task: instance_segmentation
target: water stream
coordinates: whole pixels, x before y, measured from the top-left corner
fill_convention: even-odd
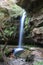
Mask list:
[[[14,49],[15,53],[14,51],[15,54],[21,53],[24,49],[22,47],[22,43],[24,30],[24,24],[26,16],[26,13],[25,10],[20,20],[20,28],[19,37],[18,48],[16,48]]]
[[[23,37],[24,29],[24,23],[26,15],[26,14],[25,10],[21,18],[20,23],[20,28],[19,39],[18,47],[21,48],[22,44]]]

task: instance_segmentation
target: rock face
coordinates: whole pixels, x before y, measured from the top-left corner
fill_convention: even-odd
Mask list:
[[[21,13],[23,7],[27,11],[28,14],[30,14],[31,17],[31,21],[30,22],[31,24],[30,25],[31,25],[31,28],[33,26],[33,29],[32,29],[32,38],[34,41],[42,44],[43,42],[42,40],[43,40],[43,33],[42,33],[43,31],[41,31],[41,37],[40,37],[41,41],[39,40],[39,35],[36,36],[37,32],[34,31],[35,28],[37,28],[38,31],[39,31],[39,27],[41,27],[41,30],[43,29],[42,27],[43,27],[43,0],[18,0],[18,3],[17,0],[12,0],[16,2],[12,2],[11,0],[4,0],[4,1],[2,0],[2,3],[1,0],[0,0],[0,10],[2,11],[0,15],[0,21],[2,21],[3,18],[4,20],[9,19],[9,16],[14,16],[15,15],[17,17],[18,15],[21,15],[24,12]],[[4,25],[2,24],[2,22],[0,23],[0,27],[4,28]],[[17,2],[18,5],[21,6],[22,8],[19,7],[19,8],[18,7],[15,3]],[[13,6],[9,6],[13,4]],[[17,14],[17,12],[18,12],[19,14]],[[40,32],[38,32],[38,35]],[[15,8],[17,7],[18,9]],[[36,34],[33,33],[35,32]],[[3,10],[4,7],[4,10]],[[34,35],[34,38],[33,35]],[[38,39],[37,39],[38,36]],[[9,3],[9,2],[11,2]],[[3,3],[5,3],[3,4]],[[18,10],[18,9],[20,9]],[[17,12],[16,11],[17,10]],[[10,13],[10,15],[9,14]],[[18,23],[17,24],[18,25]],[[8,2],[7,1],[8,1]],[[14,4],[15,4],[15,5]],[[8,9],[8,10],[7,9]],[[5,11],[5,12],[4,12]],[[8,13],[7,12],[8,12]],[[6,14],[7,13],[7,14]],[[16,14],[15,14],[16,13]],[[7,14],[8,14],[8,15]],[[6,16],[7,15],[7,16]],[[4,19],[5,18],[5,19]],[[16,23],[15,23],[16,24]],[[3,27],[2,27],[3,26]],[[33,31],[34,31],[34,32]],[[29,34],[29,33],[28,33]],[[36,36],[36,37],[35,36]],[[36,40],[37,39],[37,40]]]
[[[34,28],[32,34],[33,37],[32,37],[35,42],[38,43],[43,44],[43,27],[38,27],[40,28]]]
[[[34,26],[37,26],[35,27],[40,26],[40,23],[42,27],[43,25],[42,26],[43,20],[43,8],[41,7],[42,8],[38,11],[36,10],[35,14],[34,12],[31,18],[31,22],[35,23],[34,24]]]
[[[26,11],[34,13],[40,9],[43,5],[43,0],[19,0],[18,4],[25,9],[26,9]]]
[[[23,1],[19,0],[20,5],[19,3],[19,5],[24,8],[27,12],[29,14],[30,12],[31,19],[30,24],[32,28],[33,26],[32,33],[32,38],[34,41],[34,42],[38,43],[43,44],[43,1],[41,0],[21,0]]]
[[[33,37],[32,37],[35,42],[38,43],[43,44],[43,9],[41,7],[40,11],[34,14],[33,15],[31,19],[31,23],[33,23],[33,27],[32,34]]]

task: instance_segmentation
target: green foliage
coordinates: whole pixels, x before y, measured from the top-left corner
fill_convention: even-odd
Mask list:
[[[24,11],[24,9],[23,9],[19,6],[16,4],[11,4],[10,1],[8,6],[8,3],[6,7],[3,3],[0,7],[0,27],[2,28],[4,36],[9,37],[10,37],[15,34],[17,29],[17,25],[13,25],[15,24],[15,21],[16,17],[21,16],[22,16],[22,14]],[[0,37],[2,40],[3,36],[0,31]],[[12,20],[13,16],[15,19],[14,18],[12,22]],[[4,7],[3,8],[3,6],[4,6]]]
[[[24,9],[23,9],[19,6],[15,4],[10,6],[12,7],[12,10],[10,10],[10,16],[14,16],[17,17],[18,16],[22,16],[22,15],[24,11]]]
[[[38,61],[34,62],[34,64],[32,65],[43,65],[43,61]]]
[[[3,3],[1,7],[0,5],[0,27],[2,27],[4,35],[4,36],[9,37],[13,36],[17,31],[17,25],[13,25],[15,24],[15,20],[18,16],[22,16],[22,15],[25,10],[16,4],[11,4],[9,1],[9,6],[7,3],[6,7]],[[25,22],[25,28],[24,26],[25,31],[28,31],[29,26],[28,25],[29,21],[29,17],[27,15]],[[0,38],[2,38],[3,37],[1,33],[0,34]],[[12,20],[13,16],[15,19],[14,18],[12,22]],[[4,7],[3,8],[3,6],[4,6]],[[17,21],[16,20],[16,22],[17,22]]]
[[[29,27],[29,23],[30,19],[29,17],[26,17],[25,24],[25,31],[28,31]]]
[[[10,36],[10,38],[12,34],[16,32],[16,28],[18,27],[15,26],[11,26],[13,27],[6,28],[4,31],[4,35],[6,36]]]
[[[0,51],[0,60],[2,57],[2,53]]]

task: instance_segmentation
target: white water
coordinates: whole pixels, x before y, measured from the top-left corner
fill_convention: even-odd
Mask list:
[[[20,28],[19,37],[18,48],[14,48],[14,53],[16,54],[21,53],[24,49],[22,47],[22,42],[24,30],[24,25],[26,14],[25,10],[21,18],[20,23]]]
[[[26,14],[25,10],[21,18],[20,23],[20,28],[19,39],[18,47],[21,48],[22,44],[23,35],[24,31],[24,25]]]

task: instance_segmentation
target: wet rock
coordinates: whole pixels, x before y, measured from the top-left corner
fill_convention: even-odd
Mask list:
[[[36,56],[34,56],[34,61],[40,61],[38,62],[43,61],[43,48],[35,48],[37,49],[33,49],[35,50],[30,53]]]
[[[32,55],[27,56],[26,58],[26,62],[33,62],[34,60],[34,55],[30,54]]]
[[[19,58],[15,59],[13,59],[11,60],[10,58],[9,65],[29,65],[28,62],[25,62],[25,59]]]
[[[0,65],[4,65],[4,62],[0,62]]]

